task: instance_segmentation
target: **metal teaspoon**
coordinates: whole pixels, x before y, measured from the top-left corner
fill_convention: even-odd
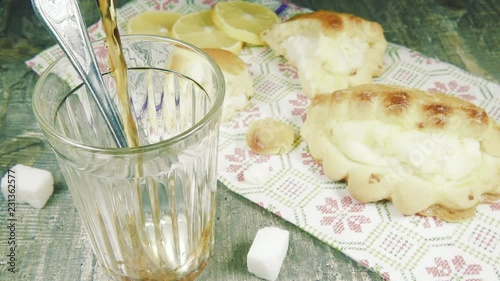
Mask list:
[[[61,47],[84,82],[95,101],[118,147],[126,147],[127,144],[121,121],[116,111],[113,106],[112,101],[105,86],[92,48],[84,21],[78,4],[76,0],[32,0],[32,4],[34,11],[37,16]]]

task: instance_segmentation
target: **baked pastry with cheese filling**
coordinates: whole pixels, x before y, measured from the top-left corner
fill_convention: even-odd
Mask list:
[[[221,119],[223,123],[231,119],[235,113],[244,109],[248,105],[249,101],[254,94],[253,79],[249,71],[248,65],[237,55],[227,50],[211,48],[204,48],[203,50],[217,63],[223,72],[226,88],[226,94],[224,99],[222,116]]]
[[[381,25],[375,22],[368,21],[354,15],[327,11],[318,11],[313,13],[301,14],[293,17],[285,22],[277,23],[262,32],[261,37],[277,55],[284,56],[290,64],[297,67],[300,83],[306,95],[311,98],[321,94],[329,94],[336,90],[367,83],[371,83],[374,77],[381,75],[383,71],[383,57],[387,45]]]
[[[473,216],[476,205],[500,199],[500,125],[482,109],[462,99],[448,95],[389,85],[368,84],[334,92],[329,95],[316,96],[311,102],[301,134],[307,143],[312,157],[323,165],[325,174],[334,180],[346,180],[348,190],[353,198],[363,203],[388,199],[401,212],[406,215],[416,214],[433,215],[448,221],[459,221]]]
[[[233,118],[236,112],[243,110],[248,104],[254,93],[253,78],[250,73],[248,65],[237,55],[227,50],[212,48],[203,48],[202,50],[214,60],[220,68],[224,77],[225,85],[225,94],[222,113],[221,122],[226,122]],[[191,50],[180,48],[175,48],[167,63],[166,68],[175,71],[177,71],[192,78],[200,84],[204,89],[211,89],[213,84],[211,76],[204,72],[206,68],[203,64],[207,62],[201,60]]]

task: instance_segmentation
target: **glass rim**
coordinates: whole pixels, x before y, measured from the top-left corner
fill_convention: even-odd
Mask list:
[[[74,67],[66,55],[59,57],[46,68],[35,84],[32,101],[32,106],[35,117],[39,126],[45,133],[69,146],[94,153],[112,155],[124,155],[148,152],[170,146],[178,143],[186,139],[201,129],[208,124],[218,110],[222,110],[225,93],[225,82],[223,74],[217,63],[207,54],[197,47],[189,43],[177,39],[150,35],[125,35],[121,37],[123,43],[131,39],[137,40],[144,39],[147,41],[155,41],[178,45],[188,48],[206,60],[212,67],[215,73],[216,79],[216,96],[213,105],[207,114],[200,120],[189,128],[180,133],[169,138],[155,143],[134,147],[100,147],[87,145],[67,137],[61,134],[55,129],[53,125],[47,123],[38,112],[36,102],[43,100],[40,98],[41,92],[41,88],[51,72],[61,61],[66,60],[69,66]],[[105,42],[105,37],[90,43],[93,45]],[[83,86],[84,82],[72,88],[70,92],[75,88]]]

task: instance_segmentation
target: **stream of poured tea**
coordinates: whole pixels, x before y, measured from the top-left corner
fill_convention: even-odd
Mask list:
[[[119,238],[119,247],[131,247],[134,255],[125,255],[116,261],[121,267],[136,273],[136,277],[121,276],[121,280],[178,280],[187,281],[196,279],[206,265],[207,261],[202,262],[193,272],[191,263],[196,264],[198,257],[208,256],[213,234],[212,224],[208,222],[206,227],[201,230],[200,242],[194,250],[189,249],[190,244],[189,240],[191,236],[186,233],[181,235],[168,229],[168,219],[160,223],[161,227],[146,224],[143,228],[137,226],[137,220],[144,221],[143,217],[132,217],[127,218],[127,226],[122,230],[125,237],[131,237],[129,243],[123,238]],[[109,54],[110,71],[116,82],[118,103],[122,123],[128,146],[133,147],[139,146],[139,139],[136,125],[132,111],[128,88],[128,81],[127,66],[123,52],[116,17],[116,11],[114,5],[114,0],[96,0],[101,16]],[[148,237],[159,236],[171,241],[185,257],[186,263],[173,269],[171,263],[159,266],[158,261],[152,262],[149,257],[154,256],[155,247],[144,247],[138,233],[146,232]],[[140,194],[144,188],[141,184],[141,177],[143,177],[143,160],[139,153],[135,167],[135,176],[132,182],[136,194]],[[171,226],[180,229],[191,229],[186,221],[174,221]],[[164,258],[176,260],[178,257],[171,253]],[[143,202],[138,202],[141,209]],[[117,245],[108,244],[109,248]],[[215,212],[215,208],[211,208],[211,212]],[[162,183],[158,182],[154,183],[158,185]],[[168,244],[162,246],[168,248]],[[199,207],[203,210],[203,206]],[[214,217],[213,213],[210,217]]]
[[[128,86],[127,65],[122,50],[121,41],[116,19],[116,11],[114,5],[114,0],[97,0],[97,4],[99,8],[102,19],[103,26],[106,36],[106,40],[108,48],[111,72],[116,81],[118,102],[120,113],[124,131],[127,141],[128,147],[135,147],[139,145],[137,129],[131,110],[130,101],[128,90]]]

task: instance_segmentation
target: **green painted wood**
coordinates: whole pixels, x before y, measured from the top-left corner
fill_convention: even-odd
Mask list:
[[[29,1],[0,0],[0,174],[4,174],[9,167],[21,163],[50,170],[55,176],[55,191],[47,206],[41,210],[36,210],[24,205],[17,208],[16,240],[18,247],[16,268],[19,272],[14,275],[7,271],[6,256],[7,251],[6,202],[0,198],[0,280],[107,280],[102,270],[97,265],[68,192],[51,151],[37,127],[31,108],[31,97],[37,75],[24,65],[24,61],[55,43],[33,15]],[[334,1],[330,0],[292,0],[296,4],[314,9],[326,9],[351,13],[379,22],[383,25],[388,41],[402,45],[458,66],[482,77],[500,82],[500,38],[499,29],[500,4],[497,0],[457,1],[415,0],[411,1],[385,0]],[[379,276],[358,265],[346,256],[292,225],[228,190],[223,186],[219,186],[215,251],[209,265],[198,280],[260,280],[246,271],[246,254],[257,230],[266,226],[277,226],[290,231],[290,247],[278,280],[382,280]],[[94,22],[98,17],[94,1],[81,1],[83,12],[88,23]],[[118,7],[127,1],[117,1]]]

